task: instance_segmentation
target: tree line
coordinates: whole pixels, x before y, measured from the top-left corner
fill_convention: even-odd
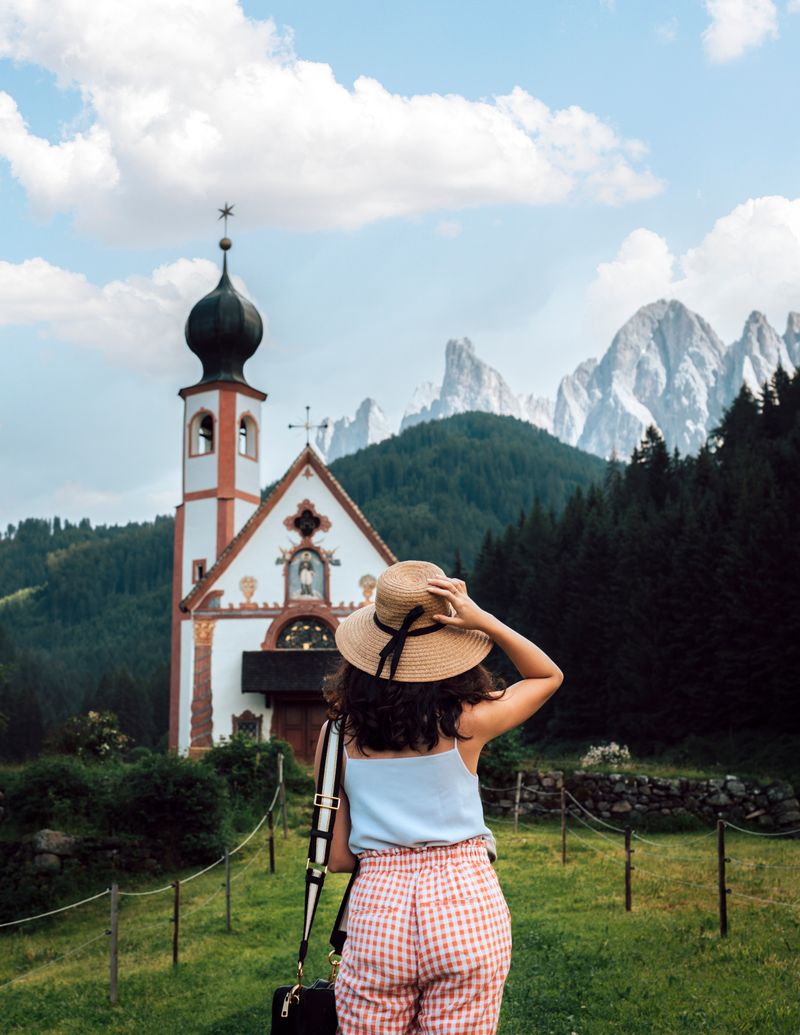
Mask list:
[[[566,673],[562,689],[530,723],[529,736],[556,740],[604,737],[626,740],[641,751],[657,750],[687,737],[769,733],[786,736],[800,733],[800,539],[796,532],[800,503],[800,375],[778,370],[757,396],[744,385],[697,455],[670,454],[658,430],[651,425],[627,465],[609,461],[603,482],[574,492],[560,515],[537,500],[522,518],[499,535],[486,534],[469,586],[479,602],[540,643]]]

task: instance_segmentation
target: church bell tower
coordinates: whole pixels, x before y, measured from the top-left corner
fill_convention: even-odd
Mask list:
[[[182,501],[176,508],[172,590],[173,660],[171,677],[173,709],[176,705],[180,675],[180,651],[175,649],[176,637],[180,639],[180,602],[209,570],[260,503],[260,447],[261,405],[267,394],[249,385],[243,373],[244,364],[256,351],[264,334],[261,317],[253,304],[236,291],[229,277],[227,257],[232,241],[225,235],[219,243],[223,256],[222,274],[217,287],[194,305],[184,326],[188,347],[202,362],[202,376],[197,383],[179,390],[184,406],[182,445]],[[170,743],[175,743],[177,717],[171,715]],[[231,215],[227,204],[222,215]]]
[[[183,560],[180,596],[185,596],[215,561],[260,502],[259,443],[262,404],[267,395],[247,383],[243,371],[244,362],[255,353],[263,335],[262,319],[255,307],[235,290],[228,276],[227,254],[232,242],[225,236],[220,243],[224,255],[222,275],[217,287],[197,303],[190,312],[185,329],[187,343],[203,364],[201,381],[178,392],[184,403],[183,440],[183,519]]]

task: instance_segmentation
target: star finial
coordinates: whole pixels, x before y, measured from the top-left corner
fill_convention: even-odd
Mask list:
[[[234,204],[229,205],[226,200],[224,207],[217,210],[220,212],[218,219],[224,219],[224,233],[227,238],[227,221],[228,217],[232,218],[234,214],[233,212]]]

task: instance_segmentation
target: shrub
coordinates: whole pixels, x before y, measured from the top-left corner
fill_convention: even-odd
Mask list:
[[[522,768],[529,752],[523,742],[521,729],[517,727],[501,735],[488,743],[481,753],[478,766],[478,772],[482,781],[494,786],[504,786],[509,785],[515,773]]]
[[[125,761],[132,763],[138,762],[152,754],[151,749],[144,745],[140,745],[130,750],[125,757]]]
[[[74,826],[75,821],[96,820],[102,809],[100,801],[109,781],[100,779],[96,767],[91,767],[73,757],[48,756],[34,761],[15,774],[8,784],[6,796],[10,819],[19,827],[37,829],[48,826]]]
[[[75,755],[83,760],[104,761],[119,757],[131,739],[120,731],[118,717],[111,711],[90,711],[85,715],[71,717],[48,737],[48,748],[58,753],[68,755]]]
[[[585,766],[600,765],[625,765],[631,762],[631,755],[627,746],[622,746],[613,741],[609,744],[605,745],[591,746],[581,760],[581,765]]]
[[[164,866],[170,868],[211,861],[222,853],[228,836],[228,795],[224,780],[212,769],[173,754],[152,755],[126,768],[111,810],[112,824],[117,830],[145,837]]]
[[[272,798],[277,784],[278,755],[281,751],[284,756],[284,780],[288,790],[303,793],[313,793],[312,781],[297,763],[291,747],[288,743],[275,739],[265,742],[257,742],[242,735],[236,735],[216,745],[202,756],[202,764],[210,767],[226,781],[232,801],[256,805],[265,809]]]

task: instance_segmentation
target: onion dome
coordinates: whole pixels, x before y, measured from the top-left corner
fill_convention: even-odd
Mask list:
[[[185,335],[188,346],[203,363],[203,374],[198,384],[217,381],[227,381],[247,384],[243,371],[244,363],[256,352],[263,335],[263,322],[254,305],[235,290],[229,278],[227,268],[227,252],[231,246],[230,238],[225,237],[219,242],[224,254],[222,276],[216,288],[195,304],[186,322]]]

